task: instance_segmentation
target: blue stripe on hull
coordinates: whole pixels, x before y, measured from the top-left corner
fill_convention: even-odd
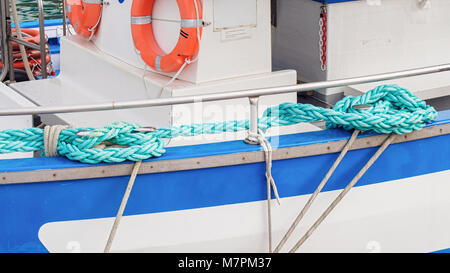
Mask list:
[[[0,206],[2,210],[2,216],[0,220],[0,252],[38,252],[46,250],[37,237],[38,228],[48,222],[111,217],[115,216],[129,177],[120,177],[72,181],[10,185],[2,186],[0,192]],[[142,175],[138,177],[127,207],[124,215],[132,215],[198,208],[264,200],[266,191],[264,177],[264,163],[167,173]],[[356,186],[360,186],[450,169],[448,157],[450,150],[450,135],[392,145],[385,153],[379,161],[377,161]],[[273,174],[276,180],[281,197],[311,194],[337,155],[329,154],[274,162]],[[374,152],[375,148],[351,151],[324,190],[329,191],[343,188],[364,164]]]
[[[0,252],[47,252],[38,239],[38,229],[47,222],[114,217],[119,206],[129,178],[122,177],[69,181],[8,185],[0,186],[0,207],[2,211],[0,221]],[[191,209],[264,200],[266,196],[265,163],[250,164],[166,173],[139,175],[125,211],[125,215],[133,215]],[[362,186],[447,170],[450,170],[450,134],[426,139],[391,145],[382,156],[369,170],[356,186]],[[311,194],[336,158],[337,153],[276,161],[273,166],[273,173],[281,197]],[[342,189],[373,154],[377,148],[350,151],[324,190],[328,191]],[[0,172],[17,170],[48,169],[78,167],[85,165],[58,158],[36,158],[24,160],[4,160],[0,162]],[[283,146],[304,145],[348,137],[348,133],[340,130],[331,130],[323,132],[318,132],[282,137]],[[196,146],[196,156],[207,155],[215,147],[214,154],[221,154],[240,150],[242,141]],[[183,158],[191,147],[171,148],[168,154],[156,160]],[[260,147],[246,145],[246,150],[256,150]],[[438,120],[435,124],[443,123],[443,120]],[[449,113],[444,113],[443,117],[447,117]]]

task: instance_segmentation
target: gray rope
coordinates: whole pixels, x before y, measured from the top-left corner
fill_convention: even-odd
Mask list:
[[[301,245],[306,241],[322,222],[344,197],[350,190],[360,179],[392,142],[394,141],[397,135],[395,134],[390,134],[389,136],[382,145],[377,151],[369,160],[353,179],[324,212],[305,234],[293,247],[290,251],[290,253],[296,252]]]
[[[331,176],[339,165],[343,158],[347,153],[353,144],[357,137],[361,131],[355,129],[351,137],[347,142],[340,154],[321,182],[302,209],[287,232],[273,252],[278,253],[282,248],[297,226],[310,207],[317,196],[321,191]]]
[[[117,229],[123,215],[124,210],[127,204],[129,196],[133,187],[135,179],[136,179],[139,169],[141,165],[142,161],[137,161],[134,165],[131,176],[130,178],[125,192],[120,206],[117,214],[106,245],[104,251],[104,253],[109,253],[114,239],[117,231]]]

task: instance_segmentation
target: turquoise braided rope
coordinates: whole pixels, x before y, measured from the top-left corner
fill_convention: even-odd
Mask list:
[[[263,131],[275,126],[285,126],[305,122],[326,121],[327,128],[342,128],[346,130],[357,129],[364,131],[371,130],[385,134],[395,133],[403,134],[422,129],[429,122],[436,118],[437,111],[406,89],[393,85],[384,85],[375,88],[361,96],[355,97],[349,96],[336,103],[333,109],[327,109],[307,104],[286,103],[267,109],[259,120],[259,126]],[[154,132],[144,133],[133,131],[142,126],[124,122],[116,122],[109,126],[98,128],[82,128],[61,130],[57,150],[60,155],[79,162],[94,164],[104,162],[109,163],[122,162],[127,160],[136,161],[162,156],[165,152],[163,139],[184,136],[192,136],[204,134],[216,134],[226,132],[237,132],[249,129],[250,124],[248,120],[234,120],[225,122],[196,124],[159,128]],[[44,151],[43,129],[29,128],[30,129],[0,131],[0,153]],[[103,149],[94,147],[105,141],[116,144],[122,147],[107,147]],[[354,109],[353,105],[368,104],[373,105],[372,109],[362,111]],[[87,136],[77,136],[78,131],[91,131]]]

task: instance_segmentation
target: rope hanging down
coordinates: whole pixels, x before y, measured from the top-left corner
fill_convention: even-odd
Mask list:
[[[363,131],[372,130],[385,134],[403,134],[422,129],[429,122],[437,116],[435,109],[427,104],[409,91],[395,85],[384,85],[376,88],[359,97],[346,97],[337,103],[333,109],[326,109],[306,104],[285,103],[278,106],[267,109],[259,120],[259,129],[266,131],[269,127],[291,125],[303,122],[313,122],[325,120],[328,128],[357,129]],[[124,122],[114,123],[112,125],[99,128],[69,128],[61,130],[59,136],[53,136],[53,140],[57,138],[57,153],[72,160],[93,164],[103,162],[110,163],[127,161],[125,160],[139,161],[154,157],[159,157],[165,153],[163,138],[174,138],[180,136],[193,136],[203,134],[216,134],[226,132],[237,132],[249,129],[249,120],[234,120],[224,122],[195,124],[161,128],[151,132],[143,133],[138,130],[141,126]],[[44,130],[39,128],[31,128],[27,129],[0,131],[0,153],[44,151]],[[355,110],[352,106],[367,104],[373,105],[371,110],[362,112]],[[105,149],[98,148],[100,144],[111,144],[120,145],[120,147],[106,145]],[[79,131],[90,131],[82,136],[78,135]]]
[[[312,234],[331,212],[342,200],[345,196],[352,188],[361,178],[365,173],[375,162],[395,139],[397,135],[395,133],[391,133],[376,152],[363,167],[358,173],[344,189],[340,193],[321,215],[300,239],[294,245],[289,252],[294,254],[298,249]]]

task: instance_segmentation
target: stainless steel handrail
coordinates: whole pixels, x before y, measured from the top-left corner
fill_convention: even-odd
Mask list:
[[[381,74],[343,79],[317,82],[300,84],[296,85],[270,88],[245,90],[221,93],[216,93],[203,95],[153,99],[102,103],[97,104],[77,105],[55,106],[47,106],[31,107],[16,109],[0,109],[0,116],[30,115],[37,114],[50,114],[97,111],[126,109],[137,108],[142,108],[156,106],[162,106],[202,102],[223,100],[250,97],[254,97],[295,92],[300,92],[360,84],[381,81],[441,72],[450,71],[450,64],[444,64],[435,66],[421,68]]]

